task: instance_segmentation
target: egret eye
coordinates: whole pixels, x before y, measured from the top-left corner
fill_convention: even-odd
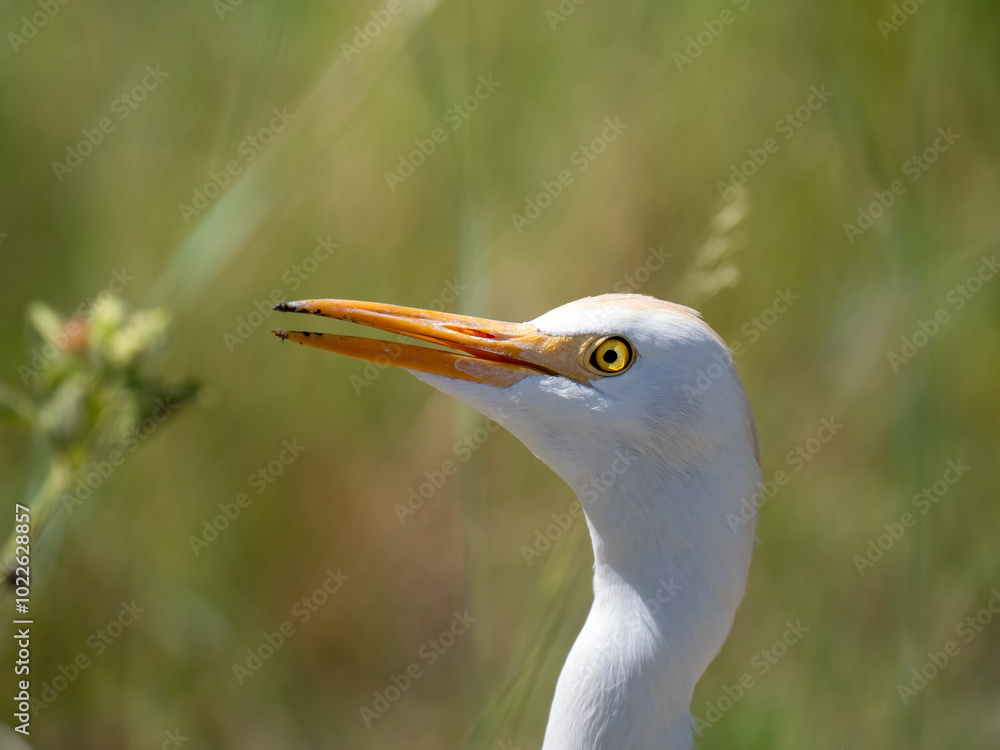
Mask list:
[[[593,347],[589,359],[590,368],[600,374],[611,375],[619,374],[629,367],[634,358],[632,348],[625,339],[618,337],[610,337],[599,340]]]

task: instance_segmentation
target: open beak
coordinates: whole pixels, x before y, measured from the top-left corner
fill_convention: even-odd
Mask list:
[[[274,310],[313,314],[357,323],[441,345],[456,351],[367,338],[277,329],[272,331],[282,339],[376,363],[503,387],[508,387],[527,377],[538,375],[560,375],[585,382],[592,378],[580,362],[588,342],[582,336],[548,336],[528,324],[516,324],[435,311],[362,301],[316,299],[277,303]]]

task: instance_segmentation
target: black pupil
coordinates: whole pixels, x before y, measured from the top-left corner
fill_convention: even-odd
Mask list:
[[[604,353],[603,358],[605,362],[609,364],[613,363],[617,360],[618,356],[616,350],[610,349]]]

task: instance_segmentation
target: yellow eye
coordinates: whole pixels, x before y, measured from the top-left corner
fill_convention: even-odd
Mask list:
[[[592,369],[601,374],[612,375],[619,374],[628,368],[634,359],[632,348],[625,339],[618,337],[608,337],[597,342],[593,347],[589,360],[589,364]]]

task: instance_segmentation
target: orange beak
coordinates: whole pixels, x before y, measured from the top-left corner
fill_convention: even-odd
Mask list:
[[[591,336],[549,336],[526,324],[509,323],[442,312],[377,303],[345,300],[316,299],[275,304],[274,309],[280,311],[313,314],[357,323],[441,345],[457,351],[358,337],[277,329],[272,331],[282,339],[372,362],[507,388],[527,377],[538,375],[560,375],[587,383],[593,376],[582,366],[582,359]]]

